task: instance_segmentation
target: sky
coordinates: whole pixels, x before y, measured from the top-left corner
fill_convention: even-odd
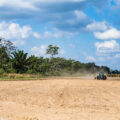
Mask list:
[[[94,62],[98,65],[104,65],[109,67],[112,69],[120,69],[120,28],[120,0],[0,0],[0,37],[13,42],[15,46],[19,49],[23,50],[31,55],[47,57],[46,52],[47,46],[50,44],[60,46],[59,55],[57,56],[61,57],[74,59],[85,63],[90,62]]]

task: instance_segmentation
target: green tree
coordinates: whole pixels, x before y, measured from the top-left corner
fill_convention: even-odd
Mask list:
[[[0,39],[0,48],[4,48],[4,49],[9,56],[10,58],[12,54],[16,49],[16,48],[13,44],[12,42],[5,40],[1,38]]]
[[[9,57],[5,48],[3,47],[4,46],[0,47],[0,68],[3,68],[4,69],[7,64],[8,60],[9,62]]]
[[[12,54],[16,48],[14,46],[12,42],[4,40],[1,38],[0,39],[0,68],[4,69],[6,72],[8,68],[9,70],[12,66],[11,65],[11,60],[10,62],[12,55]]]
[[[110,68],[109,68],[105,66],[101,66],[100,69],[102,71],[108,73],[110,73]],[[116,73],[118,72],[117,70]]]
[[[29,57],[30,64],[28,65],[29,67],[27,68],[29,68],[27,72],[30,73],[39,73],[44,74],[48,71],[48,67],[47,67],[49,63],[49,59],[45,59],[42,57],[40,57],[40,58],[32,55],[32,56]]]
[[[56,55],[58,54],[59,47],[57,46],[49,45],[46,51],[46,53],[51,55],[51,58],[55,57],[53,56]]]
[[[28,53],[24,53],[23,51],[19,50],[17,52],[16,50],[13,54],[13,67],[16,71],[18,73],[24,73],[28,70],[28,66],[31,62],[29,58],[27,58]]]
[[[74,72],[78,72],[81,68],[81,63],[78,61],[73,62],[73,66],[72,64],[73,70]]]

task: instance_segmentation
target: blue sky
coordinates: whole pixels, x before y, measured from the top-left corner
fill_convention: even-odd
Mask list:
[[[29,55],[33,54],[37,56],[42,56],[47,57],[46,52],[45,52],[48,45],[51,44],[56,45],[60,47],[59,56],[61,57],[70,58],[84,62],[94,62],[98,65],[106,65],[114,69],[120,69],[120,63],[119,65],[120,55],[120,0],[0,0],[0,37],[12,41],[19,49],[23,49],[24,51],[29,53]]]

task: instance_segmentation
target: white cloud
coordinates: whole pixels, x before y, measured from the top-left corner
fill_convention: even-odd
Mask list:
[[[84,13],[81,11],[76,10],[75,12],[74,12],[77,17],[79,20],[83,20],[87,18],[88,16]]]
[[[39,34],[37,32],[33,32],[32,28],[29,26],[23,25],[25,26],[20,26],[19,24],[15,23],[11,23],[1,22],[0,25],[0,37],[4,38],[5,39],[12,40],[13,43],[15,43],[15,45],[24,45],[26,43],[25,40],[26,39],[30,37],[31,36],[35,37],[36,39]]]
[[[0,18],[3,20],[7,19],[12,20],[25,20],[23,19],[30,20],[34,20],[39,23],[44,23],[48,25],[50,25],[50,24],[54,27],[60,30],[66,31],[79,32],[77,31],[82,32],[79,30],[84,30],[84,29],[86,25],[91,23],[91,21],[89,17],[83,12],[82,12],[86,7],[87,9],[88,4],[90,4],[93,6],[98,8],[98,6],[101,7],[105,6],[108,0],[98,0],[100,1],[92,0],[0,0]]]
[[[119,52],[120,52],[120,45],[114,40],[110,40],[112,41],[97,42],[96,41],[95,46],[97,51],[97,55],[102,55],[111,54],[115,54]]]
[[[36,56],[45,56],[46,54],[47,45],[42,45],[39,47],[36,46],[31,49],[31,54],[35,55]]]
[[[13,41],[13,44],[16,46],[22,46],[26,44],[26,41],[24,40],[15,40],[17,41]]]
[[[116,54],[115,57],[116,59],[120,58],[120,54]]]
[[[57,39],[64,37],[69,38],[70,38],[74,35],[72,33],[64,32],[60,31],[55,29],[54,32],[46,31],[43,33],[41,33],[33,32],[33,36],[39,39],[52,39],[50,38]]]
[[[49,46],[45,45],[41,45],[40,47],[34,46],[31,50],[31,54],[35,55],[36,56],[42,56],[47,57],[45,56],[49,57],[48,56],[46,53],[47,47]],[[63,49],[61,49],[57,52],[62,55],[66,53],[65,52]],[[59,46],[59,48],[60,48],[60,47]]]
[[[102,21],[104,22],[96,22],[96,21],[92,23],[87,25],[86,28],[87,30],[92,31],[103,31],[107,29],[108,27],[106,23],[107,22]]]
[[[81,2],[86,0],[56,0],[58,1],[54,0],[30,0],[36,2],[38,1],[43,3],[46,2],[52,2],[50,3],[55,2]]]
[[[112,27],[111,28],[103,32],[94,32],[94,36],[98,39],[105,40],[118,39],[120,39],[120,31]]]
[[[33,3],[33,0],[28,0],[30,1],[26,0],[0,0],[0,7],[7,6],[17,8],[21,8],[32,9],[36,9],[36,8]]]
[[[63,31],[70,31],[74,32],[84,28],[89,22],[90,24],[90,20],[85,13],[81,11],[83,10],[82,3],[84,7],[86,6],[85,3],[87,4],[87,1],[85,0],[0,0],[0,10],[1,8],[0,15],[1,15],[0,18],[4,20],[6,19],[13,20],[17,20],[22,19],[22,20],[26,19],[33,20],[33,19],[39,23],[51,24],[53,27]],[[82,1],[86,1],[84,2],[86,3],[82,2]]]
[[[86,60],[90,62],[95,62],[97,60],[92,56],[88,56],[87,55]]]
[[[6,6],[17,8],[24,8],[33,9],[31,8],[36,9],[37,7],[36,6],[37,2],[39,4],[43,4],[41,3],[45,4],[48,3],[46,4],[59,3],[64,3],[68,2],[73,3],[83,3],[81,2],[88,4],[86,3],[91,3],[95,6],[97,7],[99,5],[100,6],[104,6],[107,2],[108,4],[107,0],[102,0],[98,2],[99,1],[93,0],[0,0],[0,5],[1,7]],[[120,0],[115,0],[118,1]]]
[[[0,7],[7,6],[7,5],[11,7],[17,8],[21,8],[30,9],[37,10],[37,8],[35,4],[38,3],[46,3],[61,2],[81,2],[85,0],[56,0],[58,1],[54,0],[0,0]]]
[[[48,31],[44,32],[44,34],[41,34],[41,38],[47,39],[50,38],[58,38],[62,37],[62,34],[58,32],[54,33],[52,33]]]
[[[63,50],[59,50],[59,54],[64,55],[65,53],[65,51]]]
[[[103,57],[99,57],[98,60],[101,61],[105,61],[105,58]]]
[[[6,39],[10,40],[17,46],[23,45],[27,42],[26,40],[31,36],[37,39],[49,39],[53,38],[57,39],[63,37],[72,37],[69,35],[71,35],[70,33],[59,31],[55,29],[54,32],[46,31],[43,33],[41,33],[33,31],[33,29],[29,26],[26,25],[22,26],[18,25],[20,24],[15,23],[11,23],[1,22],[0,25],[0,37]]]
[[[18,24],[12,23],[9,24],[5,22],[1,22],[3,23],[0,23],[0,36],[6,39],[14,39],[21,38],[25,38],[29,35],[25,33],[29,33],[31,30],[31,28],[27,26],[25,26],[21,28]]]
[[[41,35],[37,32],[33,32],[33,35],[34,37],[39,39],[40,37],[41,39]]]

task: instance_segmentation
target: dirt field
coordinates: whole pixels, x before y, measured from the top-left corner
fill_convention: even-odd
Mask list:
[[[58,78],[54,79],[50,79],[37,81],[1,81],[0,84],[0,120],[120,120],[120,80],[112,80],[102,81],[80,78]]]

